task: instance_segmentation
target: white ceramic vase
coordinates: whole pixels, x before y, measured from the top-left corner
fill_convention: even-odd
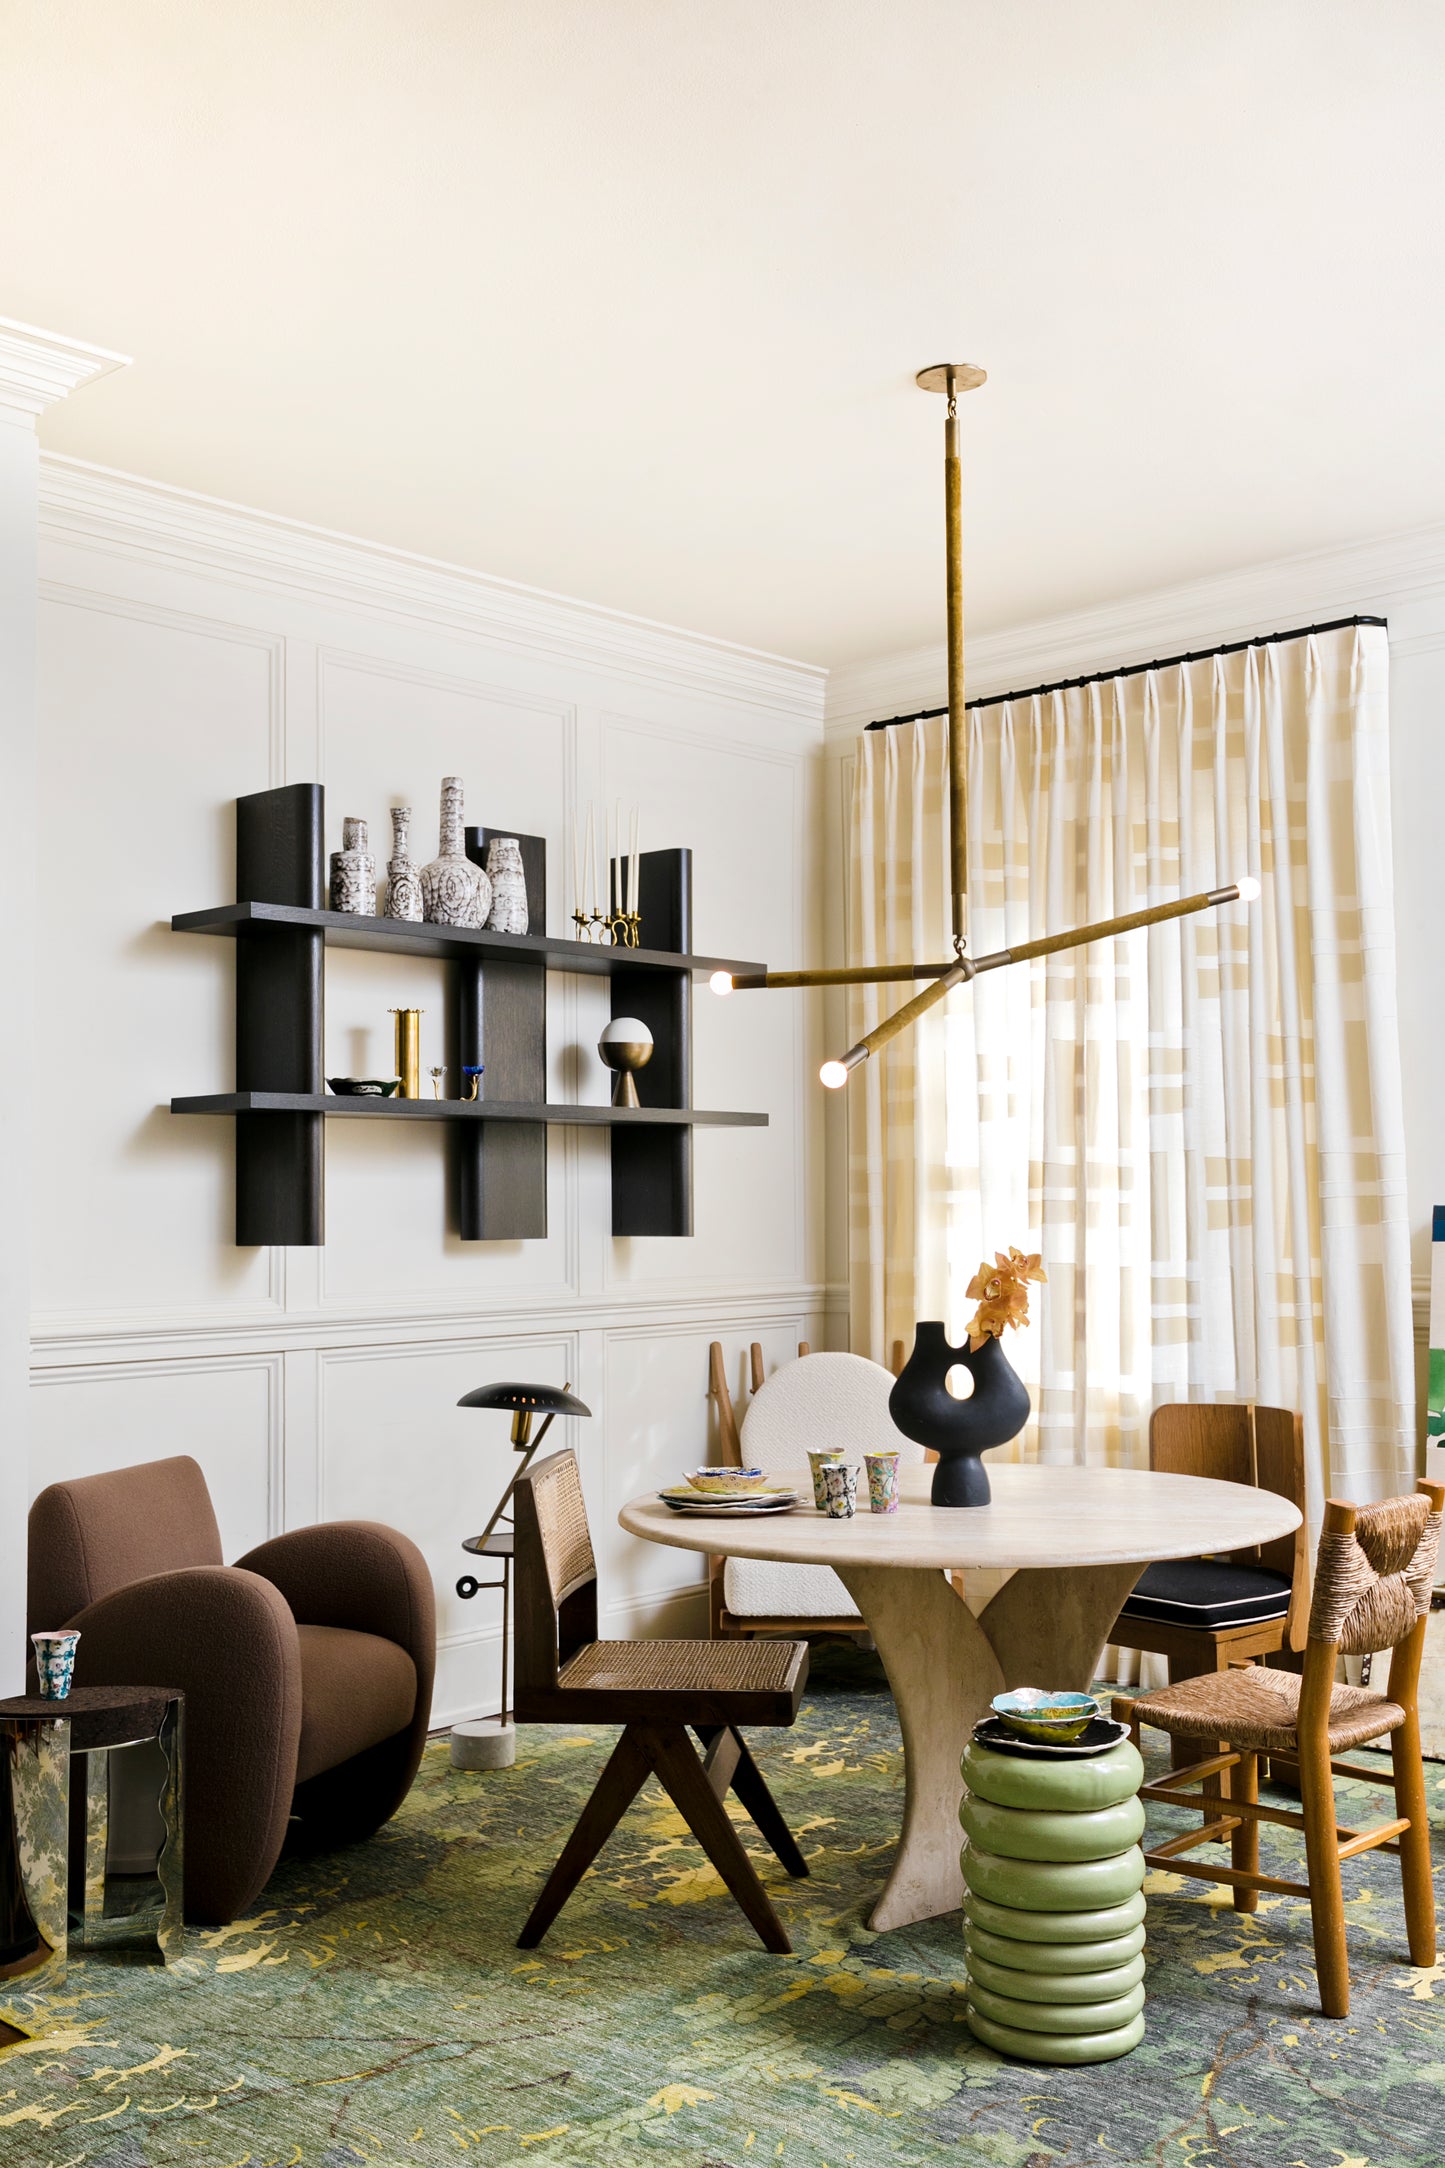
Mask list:
[[[439,856],[420,873],[424,921],[463,928],[484,928],[491,901],[491,883],[486,873],[465,855],[463,827],[463,787],[460,777],[446,777],[441,784]]]
[[[376,880],[375,861],[370,852],[366,820],[347,816],[343,821],[343,849],[330,857],[330,906],[333,911],[359,915],[376,915]]]
[[[409,827],[412,809],[408,806],[397,806],[390,809],[393,832],[393,853],[388,863],[387,915],[402,920],[421,921],[423,917],[421,876],[412,864],[409,848]]]
[[[490,930],[511,934],[526,934],[530,928],[525,874],[519,843],[516,838],[494,837],[488,845],[487,872],[492,888],[491,904],[486,923]]]

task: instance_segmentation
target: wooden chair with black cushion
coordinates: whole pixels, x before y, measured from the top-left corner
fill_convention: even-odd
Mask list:
[[[1294,1533],[1249,1551],[1150,1564],[1122,1608],[1109,1640],[1117,1645],[1160,1654],[1167,1658],[1171,1683],[1303,1646],[1309,1599],[1307,1540],[1303,1523]],[[1225,1480],[1271,1490],[1305,1511],[1303,1420],[1293,1411],[1249,1404],[1170,1403],[1155,1410],[1150,1423],[1150,1467],[1155,1470]]]
[[[1426,1797],[1419,1727],[1418,1683],[1439,1543],[1445,1487],[1421,1480],[1413,1494],[1365,1507],[1329,1501],[1319,1548],[1302,1674],[1254,1665],[1188,1679],[1141,1697],[1113,1697],[1113,1715],[1129,1723],[1136,1746],[1144,1724],[1190,1744],[1195,1758],[1164,1782],[1143,1785],[1142,1799],[1201,1810],[1205,1823],[1144,1853],[1149,1865],[1232,1886],[1235,1910],[1254,1912],[1260,1890],[1309,1897],[1322,2010],[1331,2018],[1349,2015],[1349,1983],[1340,1862],[1370,1850],[1389,1849],[1400,1858],[1408,1948],[1414,1966],[1433,1966],[1436,1944]],[[1336,1826],[1333,1784],[1336,1773],[1393,1788],[1396,1817],[1363,1833]],[[1259,1822],[1303,1830],[1307,1867],[1305,1883],[1259,1873]],[[1258,1803],[1258,1762],[1264,1754],[1285,1754],[1297,1763],[1302,1813]],[[1387,1694],[1335,1682],[1338,1657],[1391,1650]],[[1339,1759],[1350,1750],[1389,1737],[1391,1772]],[[1202,1843],[1225,1836],[1231,1843],[1231,1866],[1193,1862],[1183,1856]],[[1192,1795],[1188,1787],[1230,1772],[1229,1797]]]
[[[535,1948],[649,1776],[657,1777],[769,1951],[787,1954],[792,1946],[722,1803],[731,1788],[790,1875],[806,1876],[806,1864],[737,1726],[792,1726],[807,1675],[808,1651],[804,1642],[673,1640],[598,1641],[596,1569],[575,1455],[568,1449],[535,1465],[518,1483],[515,1491],[516,1715],[519,1721],[626,1726],[518,1939],[519,1947]],[[703,1745],[700,1757],[689,1735],[690,1727]]]

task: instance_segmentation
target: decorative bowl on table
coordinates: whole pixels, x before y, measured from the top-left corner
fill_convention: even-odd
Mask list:
[[[334,1095],[389,1098],[397,1091],[400,1079],[384,1079],[327,1078],[327,1082]]]
[[[738,1468],[722,1466],[711,1466],[688,1471],[687,1480],[692,1487],[700,1492],[717,1495],[742,1495],[764,1489],[768,1482],[765,1471],[759,1468]]]
[[[1008,1731],[1019,1737],[1045,1743],[1075,1741],[1099,1714],[1099,1704],[1093,1694],[1025,1688],[994,1696],[991,1707]]]

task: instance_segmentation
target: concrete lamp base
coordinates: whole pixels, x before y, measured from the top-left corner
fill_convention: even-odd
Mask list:
[[[515,1726],[509,1721],[504,1723],[497,1717],[460,1722],[452,1727],[450,1738],[450,1759],[452,1768],[476,1772],[509,1768],[515,1763],[516,1745]]]

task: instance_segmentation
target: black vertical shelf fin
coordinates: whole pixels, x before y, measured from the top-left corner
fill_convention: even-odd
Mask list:
[[[693,1233],[692,1129],[640,1127],[610,1131],[613,1236],[689,1236]],[[687,1108],[692,1104],[691,975],[630,970],[619,962],[611,974],[611,1015],[639,1017],[653,1031],[654,1051],[650,1062],[635,1075],[642,1106]],[[640,867],[641,946],[691,954],[692,853],[689,849],[642,852]]]
[[[546,973],[536,962],[494,958],[483,964],[467,958],[454,964],[456,995],[454,1091],[463,1091],[462,1064],[484,1063],[482,1095],[500,1101],[546,1101]],[[544,1123],[459,1125],[452,1138],[455,1209],[462,1241],[539,1240],[547,1234],[547,1132]],[[546,929],[545,840],[509,829],[467,828],[467,855],[484,867],[488,843],[496,836],[515,836],[520,844],[527,887],[529,927],[540,934]]]
[[[320,1094],[322,1083],[324,944],[320,930],[274,926],[236,942],[236,1039],[237,1089]],[[324,1117],[318,1113],[242,1114],[236,1120],[236,1244],[316,1246],[324,1243]],[[323,877],[324,791],[319,784],[300,784],[253,794],[236,801],[237,900],[319,909],[325,904]]]

